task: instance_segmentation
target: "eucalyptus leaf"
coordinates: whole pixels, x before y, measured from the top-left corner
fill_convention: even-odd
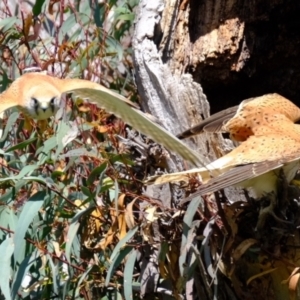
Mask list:
[[[92,208],[85,208],[87,209],[82,209],[78,211],[74,217],[72,219],[68,230],[67,237],[66,250],[65,252],[67,260],[70,262],[71,252],[72,245],[76,235],[80,225],[79,219],[88,211]]]
[[[18,144],[7,149],[6,152],[10,152],[16,150],[20,150],[25,148],[29,145],[33,143],[33,142],[37,140],[37,138],[35,137],[30,139],[29,139],[22,142]]]
[[[12,299],[11,297],[10,288],[11,266],[11,257],[13,253],[14,249],[14,245],[12,237],[11,238],[8,234],[6,238],[1,244],[0,247],[0,279],[1,277],[0,284],[1,292],[2,292],[6,300],[8,300]]]
[[[18,262],[24,257],[25,245],[26,242],[24,238],[29,226],[33,219],[35,217],[42,206],[47,195],[45,191],[40,191],[31,196],[25,204],[22,211],[18,221],[16,227],[14,238],[15,249],[14,253],[15,263]]]
[[[15,112],[10,115],[6,124],[6,126],[4,130],[3,134],[0,140],[0,143],[6,140],[8,134],[11,129],[16,122],[17,118],[18,120],[19,114],[18,112]]]
[[[22,261],[13,277],[12,290],[12,299],[15,299],[17,293],[21,287],[23,280],[32,265],[36,263],[36,261],[40,259],[40,254],[38,249],[35,249],[31,254],[31,255],[26,256]]]
[[[181,241],[181,247],[180,251],[179,264],[180,274],[183,278],[185,274],[185,268],[187,253],[188,249],[187,248],[188,238],[189,232],[192,227],[192,223],[194,216],[201,201],[201,197],[199,196],[194,198],[193,198],[188,207],[185,213],[183,221],[183,229]]]
[[[133,274],[135,264],[137,256],[137,251],[136,249],[132,249],[132,250],[129,254],[125,265],[124,274],[124,291],[125,299],[128,300],[132,300],[133,298],[132,284]]]

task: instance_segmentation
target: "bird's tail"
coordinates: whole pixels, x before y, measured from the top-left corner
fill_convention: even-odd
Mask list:
[[[167,174],[159,175],[152,176],[145,181],[145,183],[149,185],[152,184],[162,184],[172,182],[179,182],[181,181],[188,182],[191,177],[194,176],[198,176],[200,181],[202,182],[206,182],[210,177],[210,171],[205,168],[196,168],[185,171]]]
[[[162,184],[172,182],[179,182],[181,181],[188,182],[192,176],[199,176],[199,180],[203,183],[205,183],[211,179],[218,176],[224,172],[231,168],[230,161],[231,163],[232,158],[226,155],[209,164],[204,167],[191,169],[186,171],[160,175],[156,175],[149,178],[144,182],[147,184]]]

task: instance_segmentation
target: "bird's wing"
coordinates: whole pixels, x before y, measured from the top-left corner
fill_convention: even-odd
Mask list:
[[[158,125],[151,121],[141,112],[130,107],[136,107],[136,105],[128,100],[124,97],[110,90],[99,84],[85,80],[77,79],[61,79],[50,76],[43,73],[26,73],[14,82],[6,92],[0,95],[0,112],[11,107],[19,105],[24,105],[24,98],[23,94],[33,83],[36,85],[40,85],[42,90],[44,82],[49,83],[61,93],[73,92],[77,95],[84,98],[89,98],[94,103],[105,110],[118,116],[131,126],[150,137],[155,141],[163,145],[169,150],[176,152],[184,159],[189,161],[196,166],[201,166],[205,165],[204,158],[202,159],[200,155],[191,149],[171,134]]]
[[[254,97],[243,100],[239,105],[238,105],[231,107],[216,113],[207,118],[200,123],[193,127],[177,135],[178,138],[181,139],[187,138],[201,133],[203,132],[212,133],[226,132],[226,130],[224,126],[227,122],[235,116],[240,107],[256,99],[258,97]]]
[[[213,178],[206,183],[200,186],[199,190],[192,196],[203,195],[209,193],[215,192],[224,188],[229,187],[254,178],[276,169],[278,169],[284,165],[278,161],[265,161],[256,163],[237,166],[224,173],[219,176]]]
[[[61,92],[62,93],[70,92],[76,89],[86,88],[87,89],[93,89],[101,91],[101,92],[113,95],[121,101],[122,101],[128,104],[133,107],[138,108],[140,107],[137,104],[130,101],[124,97],[114,92],[100,84],[90,81],[82,79],[78,79],[74,78],[70,79],[60,79],[55,77],[51,77],[49,76]]]
[[[2,113],[4,111],[13,107],[19,106],[19,103],[15,100],[16,99],[9,94],[11,93],[4,92],[0,94],[0,113]]]
[[[190,201],[195,197],[200,195],[204,195],[210,193],[216,192],[227,187],[233,186],[245,181],[250,180],[259,176],[275,170],[282,167],[287,164],[299,161],[300,157],[300,154],[289,157],[285,157],[282,161],[267,161],[256,163],[238,166],[229,170],[229,171],[217,177],[213,178],[208,182],[200,186],[198,190],[194,193],[188,197],[182,200],[182,204],[183,203]]]
[[[21,99],[22,101],[22,96],[20,92],[21,89],[20,88],[19,81],[21,80],[15,80],[9,87],[9,88],[0,94],[0,113],[10,108],[23,105],[20,102]]]
[[[204,132],[214,133],[223,131],[223,125],[236,114],[236,112],[239,106],[235,106],[224,110],[212,115],[204,120],[200,123],[193,127],[177,135],[178,138],[181,139],[187,138],[198,134]]]
[[[213,133],[220,132],[229,132],[232,138],[238,141],[244,141],[251,135],[255,134],[252,129],[253,125],[253,120],[257,120],[259,122],[263,112],[265,117],[269,111],[270,117],[275,113],[283,115],[294,122],[300,119],[300,109],[289,100],[278,94],[274,93],[272,94],[267,94],[262,96],[249,98],[242,101],[240,105],[229,108],[212,115],[197,125],[177,135],[177,137],[181,139],[190,137],[203,132]]]
[[[124,97],[108,89],[97,89],[82,88],[78,89],[72,89],[75,95],[83,98],[87,98],[98,106],[120,117],[125,122],[144,134],[150,137],[156,142],[164,146],[169,150],[179,154],[183,159],[187,160],[196,166],[202,166],[206,165],[204,157],[194,151],[170,133],[158,125],[148,119],[142,112],[130,107],[123,101]]]
[[[199,173],[203,179],[203,182],[213,186],[217,189],[239,183],[245,180],[250,179],[282,166],[283,164],[288,163],[298,158],[300,154],[300,139],[296,140],[292,137],[288,136],[288,130],[285,135],[275,132],[265,136],[252,136],[229,153],[200,169],[194,169],[187,171],[174,173],[174,177],[170,174],[165,174],[151,178],[147,183],[151,183],[158,184],[182,180],[186,181],[193,174]],[[292,124],[298,131],[300,137],[300,126]],[[281,123],[282,129],[285,127],[285,123]],[[208,179],[210,175],[214,179]],[[290,122],[287,123],[290,127]]]

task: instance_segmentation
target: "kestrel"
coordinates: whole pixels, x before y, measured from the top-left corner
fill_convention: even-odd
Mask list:
[[[150,137],[156,142],[177,153],[184,159],[189,161],[194,165],[198,166],[205,165],[200,155],[188,147],[169,132],[150,120],[146,115],[139,110],[135,109],[136,105],[117,93],[108,89],[101,85],[87,80],[77,79],[60,79],[55,77],[49,76],[44,73],[28,73],[23,75],[18,79],[14,81],[8,89],[0,95],[0,112],[13,107],[17,107],[26,114],[33,118],[40,120],[46,119],[55,113],[60,108],[60,100],[63,93],[72,93],[83,98],[87,98],[93,103],[109,112],[114,114],[122,119],[126,123],[132,126],[137,130]]]
[[[300,109],[289,100],[278,94],[274,93],[275,94],[267,94],[260,97],[249,98],[241,102],[239,106],[232,107],[217,113],[206,119],[196,126],[178,135],[179,139],[190,137],[204,131],[207,132],[229,132],[232,140],[239,141],[245,141],[249,136],[254,135],[257,128],[264,124],[268,124],[269,127],[280,127],[273,115],[280,113],[286,116],[290,120],[294,122],[298,121],[300,118]]]
[[[71,90],[81,88],[104,89],[106,88],[98,84],[87,80],[79,79],[61,79],[47,75],[41,72],[42,73],[26,73],[13,82],[7,90],[0,95],[0,112],[13,107],[17,107],[24,113],[32,118],[39,120],[43,120],[48,118],[56,113],[60,106],[61,98],[62,94]],[[130,105],[134,106],[136,105],[125,98],[121,99]]]
[[[277,99],[281,105],[277,108],[274,103],[258,107],[257,112],[254,107],[248,110],[246,105],[241,107],[234,118],[229,121],[234,120],[230,125],[234,125],[238,120],[242,120],[241,125],[245,124],[245,128],[251,128],[251,134],[247,135],[240,135],[245,137],[245,141],[229,153],[202,168],[185,171],[171,174],[167,174],[150,179],[149,182],[154,182],[157,184],[176,181],[188,180],[189,176],[194,173],[200,175],[203,183],[199,190],[196,194],[203,194],[217,191],[229,186],[236,185],[253,189],[257,198],[272,192],[276,192],[276,184],[280,168],[282,168],[287,181],[290,182],[294,177],[299,168],[300,152],[300,125],[294,124],[295,120],[299,119],[300,115],[300,109],[284,98],[279,96]],[[250,111],[249,118],[245,118],[245,111]],[[243,123],[246,119],[248,123]],[[248,102],[252,104],[256,102]]]

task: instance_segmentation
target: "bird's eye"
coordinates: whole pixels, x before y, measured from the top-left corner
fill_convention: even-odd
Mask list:
[[[33,105],[34,107],[38,107],[39,105],[38,100],[36,98],[32,97],[31,100],[33,101]]]
[[[51,106],[54,106],[55,104],[56,97],[52,97],[54,98],[51,98],[50,103]]]

